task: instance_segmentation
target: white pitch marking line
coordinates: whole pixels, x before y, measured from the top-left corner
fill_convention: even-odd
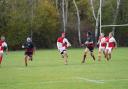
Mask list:
[[[85,78],[80,77],[76,77],[76,79],[84,80],[88,82],[99,83],[103,83],[108,82],[111,81],[109,82],[114,81],[128,81],[128,79],[117,79],[105,80],[97,80]]]
[[[96,80],[85,78],[80,77],[76,77],[76,79],[84,80],[88,82],[99,83],[105,83],[105,81],[103,80]]]
[[[76,81],[72,81],[68,80],[69,81],[44,81],[40,82],[42,81],[38,82],[30,82],[26,83],[20,82],[14,84],[16,85],[23,85],[27,84],[27,85],[40,84],[51,84],[64,83],[76,83]],[[4,85],[0,85],[1,86],[6,86]],[[6,84],[6,83],[5,82],[5,84]]]

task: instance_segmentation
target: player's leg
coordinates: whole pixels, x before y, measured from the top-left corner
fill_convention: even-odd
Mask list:
[[[104,47],[103,53],[105,58],[106,58],[105,49]]]
[[[62,58],[64,58],[63,51],[65,49],[61,48],[59,49],[58,49],[60,53]]]
[[[33,52],[29,52],[29,56],[28,54],[29,58],[29,60],[31,60],[32,62],[33,58]]]
[[[29,56],[27,55],[29,55],[28,52],[25,52],[25,58],[24,59],[26,68],[28,65],[27,61]]]
[[[0,53],[0,67],[3,59],[3,53]]]
[[[95,57],[93,52],[89,52],[91,53],[91,56],[95,62]]]
[[[68,55],[66,50],[63,51],[64,60],[64,64],[67,65],[67,63]]]
[[[3,58],[3,51],[0,51],[0,65],[1,65]]]
[[[92,46],[90,49],[89,47],[90,54],[94,61],[95,61],[95,57],[93,52],[94,50],[94,48]]]
[[[108,60],[110,60],[111,59],[112,49],[113,48],[110,48],[108,54]]]
[[[33,61],[33,56],[31,55],[29,55],[29,60]]]
[[[101,61],[101,56],[102,50],[99,46],[98,55],[98,61]]]
[[[84,52],[83,59],[82,58],[82,63],[85,63],[87,52],[88,54],[88,48],[86,48]]]
[[[108,62],[108,53],[109,49],[107,47],[105,50],[105,57],[107,60]]]
[[[28,56],[26,54],[25,56],[25,60],[24,58],[25,62],[25,66],[27,67],[28,66],[27,61]]]
[[[106,52],[106,56],[108,62],[109,61],[111,54],[111,48],[108,48]]]

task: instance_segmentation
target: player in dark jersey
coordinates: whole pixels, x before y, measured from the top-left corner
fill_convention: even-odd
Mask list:
[[[92,55],[92,57],[95,62],[95,57],[93,52],[94,48],[94,43],[93,38],[91,32],[88,32],[87,35],[87,39],[83,45],[82,43],[82,47],[84,44],[86,46],[83,57],[82,63],[85,63],[86,56],[89,50],[91,57]]]
[[[33,43],[30,37],[28,37],[26,42],[22,45],[22,48],[26,49],[25,50],[25,64],[27,67],[28,63],[27,65],[27,60],[31,60],[32,62],[33,58],[33,53],[35,52],[35,48]]]

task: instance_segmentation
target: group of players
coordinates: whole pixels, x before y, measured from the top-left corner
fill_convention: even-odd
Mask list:
[[[108,37],[106,37],[105,38],[104,33],[101,33],[99,37],[99,39],[97,45],[99,46],[98,57],[98,61],[101,61],[101,55],[103,51],[104,56],[107,60],[108,62],[111,58],[112,50],[117,47],[117,43],[114,37],[113,38],[113,34],[114,33],[110,32]],[[64,60],[64,64],[67,65],[68,63],[67,58],[68,60],[67,48],[71,46],[70,42],[68,40],[65,36],[66,35],[64,32],[60,35],[62,36],[58,38],[57,41],[57,45],[58,51],[59,51],[61,55]],[[88,52],[90,52],[90,54],[94,61],[96,60],[95,56],[94,55],[94,50],[95,44],[94,39],[91,32],[87,32],[87,37],[85,38],[87,38],[84,44],[81,44],[81,46],[86,46],[84,51],[83,60],[82,58],[82,63],[85,63],[86,61],[86,57]],[[33,55],[35,52],[35,47],[30,37],[28,37],[26,41],[22,46],[23,49],[24,47],[25,51],[25,59],[24,57],[25,62],[25,66],[28,66],[28,60],[32,61],[33,59]],[[5,41],[5,37],[3,36],[1,36],[0,43],[0,67],[2,62],[4,50],[6,50],[6,54],[8,53],[8,49],[7,44]]]
[[[111,58],[112,50],[117,47],[117,43],[114,37],[113,38],[113,34],[114,33],[110,32],[108,37],[106,37],[105,38],[104,33],[101,33],[99,37],[99,39],[97,43],[99,49],[98,52],[98,61],[101,61],[101,55],[103,51],[104,56],[107,60],[108,62]],[[85,63],[86,61],[86,57],[88,52],[90,52],[90,54],[94,61],[96,60],[96,59],[94,55],[94,50],[95,44],[93,36],[91,32],[87,32],[86,38],[87,38],[84,44],[81,44],[81,46],[86,46],[84,51],[83,60],[82,58],[82,63]],[[62,33],[61,38],[60,36],[57,40],[57,47],[60,53],[64,59],[64,64],[67,64],[67,60],[68,56],[67,52],[67,48],[71,46],[71,45],[67,39],[65,37],[65,33]]]

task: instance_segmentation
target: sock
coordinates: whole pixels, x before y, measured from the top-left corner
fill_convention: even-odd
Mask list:
[[[84,63],[86,58],[86,55],[84,55],[83,58],[82,63]]]
[[[91,52],[91,55],[94,61],[95,61],[95,57]]]

